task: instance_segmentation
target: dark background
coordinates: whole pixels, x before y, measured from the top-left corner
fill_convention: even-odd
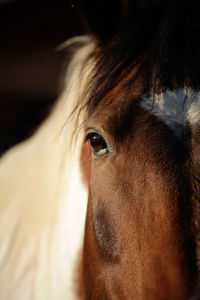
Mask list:
[[[45,1],[18,0],[14,1],[0,1],[0,154],[15,144],[31,135],[48,113],[59,94],[61,83],[61,75],[66,55],[65,51],[56,51],[57,46],[67,39],[76,35],[84,33],[82,17],[79,11],[76,1],[67,0]]]

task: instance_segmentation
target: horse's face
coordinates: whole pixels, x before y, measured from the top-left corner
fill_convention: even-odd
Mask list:
[[[153,115],[141,108],[140,99],[131,101],[126,107],[123,100],[116,110],[111,104],[104,109],[100,106],[88,123],[88,129],[87,138],[93,151],[91,167],[88,214],[87,218],[85,246],[86,283],[88,283],[88,299],[95,299],[96,295],[101,299],[113,299],[118,296],[124,299],[188,299],[188,294],[191,286],[188,282],[194,272],[194,246],[191,241],[190,224],[190,210],[188,200],[191,194],[191,189],[189,183],[189,175],[187,169],[188,158],[185,146],[165,124]],[[118,98],[113,95],[113,101]]]
[[[193,205],[194,198],[198,198],[197,192],[198,188],[194,190],[194,178],[198,173],[198,163],[195,167],[195,159],[199,148],[196,144],[198,128],[193,124],[192,115],[193,108],[189,104],[184,111],[187,90],[181,89],[170,93],[171,83],[167,87],[168,92],[163,89],[159,96],[151,93],[151,89],[146,86],[145,78],[149,76],[150,65],[142,69],[136,80],[127,87],[128,77],[138,72],[136,63],[130,72],[120,77],[110,91],[103,94],[101,101],[91,109],[86,128],[86,142],[92,153],[92,158],[90,175],[89,196],[84,245],[84,278],[86,299],[189,299],[194,293],[196,277],[195,231]],[[96,87],[101,89],[102,75]],[[177,75],[177,86],[181,86]],[[107,50],[103,49],[103,59]],[[198,94],[194,101],[199,102]],[[113,48],[106,43],[107,49]],[[182,119],[178,117],[185,114]]]

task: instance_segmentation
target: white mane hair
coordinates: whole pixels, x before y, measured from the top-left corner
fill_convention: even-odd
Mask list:
[[[82,182],[79,163],[81,147],[83,140],[83,130],[79,132],[76,143],[72,143],[72,137],[77,124],[78,109],[70,116],[82,95],[89,79],[92,67],[92,61],[87,59],[93,50],[94,46],[87,36],[73,38],[67,42],[67,46],[77,43],[82,45],[75,53],[67,70],[66,87],[51,114],[31,138],[8,151],[2,158],[0,162],[0,300],[66,300],[77,299],[76,290],[77,262],[80,255],[82,246],[87,199],[87,186]],[[85,115],[83,109],[78,119],[79,126]]]

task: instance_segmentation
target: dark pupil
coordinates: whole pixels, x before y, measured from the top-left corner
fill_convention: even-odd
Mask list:
[[[88,137],[88,138],[90,141],[91,146],[95,152],[98,152],[103,149],[107,148],[107,145],[104,139],[97,133],[90,133]]]

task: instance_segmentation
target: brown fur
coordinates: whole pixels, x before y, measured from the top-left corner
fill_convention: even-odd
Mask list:
[[[106,1],[83,1],[86,15],[91,29],[96,37],[97,45],[95,56],[95,70],[90,89],[90,94],[87,104],[88,116],[87,127],[100,133],[112,151],[105,155],[93,157],[90,172],[89,197],[85,233],[83,264],[83,280],[85,291],[85,299],[108,299],[161,300],[166,299],[179,300],[198,299],[199,249],[200,245],[199,194],[200,187],[199,174],[199,128],[185,128],[184,136],[178,139],[169,127],[140,107],[139,102],[141,98],[163,91],[189,87],[199,91],[200,42],[199,19],[200,6],[198,1],[176,0],[161,1],[153,0],[132,0],[110,1],[107,11]],[[113,5],[113,18],[111,13]]]
[[[191,188],[187,154],[180,155],[185,152],[184,147],[169,129],[154,117],[143,111],[137,105],[137,101],[132,102],[125,106],[123,101],[118,102],[118,111],[122,111],[117,116],[112,104],[108,105],[106,114],[103,108],[104,101],[88,122],[90,128],[101,128],[106,142],[114,144],[114,153],[105,157],[93,158],[91,168],[89,201],[86,228],[84,256],[84,281],[86,289],[86,299],[188,299],[193,295],[196,279],[195,262],[195,247],[192,232],[190,228],[192,213],[190,207]]]

